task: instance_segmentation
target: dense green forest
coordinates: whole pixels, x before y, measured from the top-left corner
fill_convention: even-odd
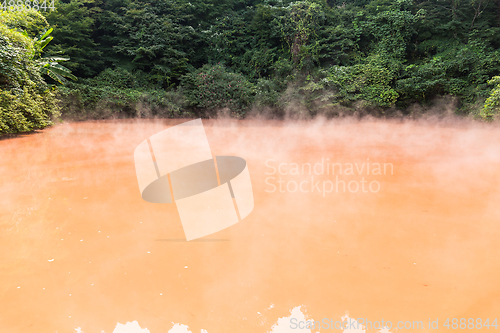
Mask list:
[[[240,118],[256,112],[271,117],[309,118],[320,114],[329,117],[350,115],[409,116],[436,105],[460,115],[493,121],[500,110],[500,0],[310,0],[293,2],[285,0],[111,0],[18,1],[4,1],[0,13],[0,133],[14,133],[46,127],[59,117],[76,120],[122,117],[170,117],[213,116],[221,112]]]

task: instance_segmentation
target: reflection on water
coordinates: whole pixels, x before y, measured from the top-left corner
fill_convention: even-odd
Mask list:
[[[197,240],[192,240],[190,241],[201,242],[217,242],[230,241],[230,239],[195,239]],[[189,242],[185,239],[155,239],[155,241],[176,242]]]

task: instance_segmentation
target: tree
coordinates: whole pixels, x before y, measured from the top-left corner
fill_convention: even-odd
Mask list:
[[[101,9],[98,4],[93,0],[71,0],[67,1],[57,0],[55,3],[55,11],[42,12],[45,16],[50,26],[54,28],[53,36],[54,40],[46,50],[46,54],[55,57],[70,57],[71,61],[67,66],[73,73],[79,77],[93,77],[106,68],[104,61],[102,58],[102,52],[98,50],[98,45],[95,40],[96,26],[98,20],[101,14]]]

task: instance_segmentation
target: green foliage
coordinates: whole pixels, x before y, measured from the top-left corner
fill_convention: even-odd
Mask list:
[[[380,55],[403,59],[406,57],[408,48],[412,38],[416,31],[414,27],[417,21],[424,16],[425,11],[421,10],[414,14],[410,10],[411,4],[411,0],[386,1],[388,0],[378,0],[370,2],[367,6],[368,11],[367,18],[363,21],[362,25],[365,30],[366,38],[369,38],[371,42],[367,49]]]
[[[290,3],[288,6],[282,8],[283,13],[277,17],[274,21],[282,32],[282,36],[286,42],[293,60],[298,70],[309,70],[313,68],[318,59],[318,36],[316,32],[323,22],[325,14],[321,5],[317,3],[305,0],[307,1],[299,1]]]
[[[102,52],[97,49],[97,43],[94,38],[94,31],[96,28],[96,17],[98,18],[101,10],[93,0],[80,0],[62,1],[58,0],[54,2],[56,10],[45,12],[44,13],[48,22],[54,29],[53,36],[54,40],[46,50],[46,55],[54,57],[68,57],[72,60],[66,65],[77,77],[90,77],[96,75],[106,67],[102,58]]]
[[[8,28],[17,30],[19,32],[25,31],[28,36],[34,36],[40,32],[50,27],[47,21],[41,13],[35,10],[31,9],[32,10],[12,11],[0,11],[0,23],[8,27]]]
[[[460,44],[450,45],[441,52],[419,63],[407,66],[396,83],[397,89],[405,101],[412,102],[422,102],[427,101],[437,96],[450,95],[461,97],[463,102],[472,104],[476,101],[486,97],[489,91],[486,83],[489,78],[500,71],[500,52],[487,47],[483,44],[471,40],[467,45]]]
[[[84,79],[79,83],[70,83],[65,87],[59,87],[59,96],[64,113],[63,118],[76,120],[138,117],[182,117],[192,115],[186,108],[186,104],[181,91],[168,91],[146,86],[142,84],[146,79],[141,74],[135,75],[122,68],[104,70],[100,75],[92,79]]]
[[[255,87],[244,76],[227,70],[223,65],[218,64],[213,66],[206,65],[193,73],[189,73],[182,77],[182,85],[185,89],[186,98],[190,105],[196,108],[204,108],[210,110],[222,108],[228,108],[235,111],[238,115],[243,115],[246,110],[252,104]]]
[[[344,6],[342,7],[335,7],[326,12],[327,18],[325,23],[318,32],[319,38],[318,55],[320,63],[326,67],[333,65],[351,65],[358,61],[362,56],[360,46],[361,37],[363,32],[362,25],[362,21],[365,13],[358,8],[350,6]]]
[[[52,91],[47,91],[40,93],[36,87],[32,86],[24,86],[22,93],[13,93],[12,91],[0,89],[0,134],[5,134],[25,132],[44,128],[52,124],[51,118],[59,116],[59,111],[58,102]]]
[[[228,66],[245,72],[253,76],[258,75],[258,69],[253,73],[252,68],[247,66],[249,61],[257,61],[256,65],[260,67],[266,67],[270,62],[265,60],[266,56],[265,53],[260,52],[258,59],[252,59],[252,50],[255,45],[255,38],[252,36],[250,26],[245,23],[245,13],[231,12],[224,16],[216,18],[214,24],[208,29],[202,32],[208,45],[208,61],[211,63],[217,63],[221,62]],[[261,66],[257,64],[261,62],[266,62]]]
[[[492,90],[489,96],[486,100],[484,105],[480,113],[481,117],[486,120],[491,120],[495,117],[500,113],[500,76],[496,76],[489,80],[487,84],[496,85]]]
[[[500,8],[497,0],[304,0],[56,0],[56,11],[47,12],[24,11],[0,13],[0,88],[14,95],[25,95],[25,87],[42,95],[48,88],[39,70],[61,83],[74,74],[84,79],[60,89],[59,97],[66,115],[74,119],[117,117],[181,116],[228,108],[239,118],[252,106],[273,108],[275,115],[291,114],[291,110],[302,117],[314,115],[327,108],[340,108],[343,112],[364,107],[368,113],[380,114],[398,109],[404,114],[413,103],[425,104],[443,96],[451,96],[458,104],[457,112],[479,114],[485,119],[493,119],[498,112],[497,87],[488,86],[489,79],[500,75]],[[73,60],[64,67],[60,65],[69,56]],[[46,36],[35,38],[42,31],[49,31]]]
[[[368,106],[379,107],[393,107],[397,100],[400,94],[392,87],[394,81],[397,76],[398,63],[385,60],[378,56],[373,56],[368,58],[365,62],[351,66],[332,66],[326,72],[326,77],[322,79],[324,85],[333,91],[330,98],[333,103],[339,103],[343,105],[349,105],[358,100],[368,101]]]
[[[27,31],[33,31],[34,29],[47,24],[43,17],[37,12],[33,10],[21,12],[12,12],[0,11],[0,88],[7,89],[13,89],[21,93],[23,84],[37,85],[42,90],[46,88],[39,71],[33,60],[36,52],[34,40],[30,36]]]
[[[43,74],[47,75],[56,81],[62,83],[66,81],[66,77],[76,80],[75,76],[71,74],[71,71],[57,62],[70,60],[68,58],[54,57],[43,57],[42,54],[45,48],[53,38],[51,35],[53,28],[47,28],[47,23],[43,17],[38,11],[32,10],[24,12],[8,12],[2,11],[0,15],[0,29],[2,41],[2,58],[6,59],[0,70],[0,75],[11,79],[9,83],[12,88],[19,88],[25,80],[37,82],[41,89],[45,87],[44,82],[33,71],[36,67]],[[32,31],[34,27],[39,27],[44,25],[46,27],[42,33],[35,38],[31,38],[27,31]],[[23,28],[28,30],[19,30]]]
[[[124,67],[133,72],[140,70],[148,73],[149,82],[163,88],[168,88],[180,78],[186,72],[189,59],[197,50],[193,48],[196,44],[196,30],[190,25],[185,23],[189,21],[192,4],[186,1],[136,1],[116,1],[106,2],[99,29],[102,35],[99,39],[101,43],[101,52],[106,55],[106,60],[110,61],[113,66]]]
[[[35,62],[38,66],[42,74],[47,75],[54,80],[62,84],[67,83],[66,77],[76,81],[77,79],[72,73],[71,75],[71,70],[59,64],[58,61],[68,61],[70,58],[54,57],[50,56],[46,57],[41,56],[43,50],[47,45],[54,37],[50,36],[50,35],[54,28],[50,28],[34,39],[34,58]]]
[[[40,65],[35,60],[47,43],[31,37],[30,33],[41,27],[46,28],[47,22],[38,12],[32,10],[21,12],[12,12],[0,11],[0,134],[23,132],[43,128],[51,124],[51,118],[58,116],[59,109],[54,93],[50,91],[41,76]]]
[[[256,106],[260,107],[264,106],[271,107],[280,107],[280,88],[278,84],[275,80],[259,79],[256,85],[256,94],[255,96]]]

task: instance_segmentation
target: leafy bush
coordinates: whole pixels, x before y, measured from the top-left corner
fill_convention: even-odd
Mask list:
[[[20,32],[25,31],[28,36],[34,36],[41,32],[49,27],[48,23],[44,16],[38,11],[33,9],[25,9],[18,11],[0,11],[0,23],[6,26],[11,29],[15,29]]]
[[[228,71],[222,64],[212,65],[205,65],[200,69],[186,75],[181,78],[181,83],[185,90],[186,98],[190,105],[196,108],[211,110],[223,108],[228,108],[233,111],[238,115],[244,115],[246,109],[250,106],[254,99],[255,87],[242,75]]]
[[[38,92],[35,86],[30,87],[25,85],[21,93],[16,94],[7,90],[0,90],[0,134],[7,134],[32,131],[32,130],[44,128],[52,124],[51,118],[59,115],[59,110],[54,92],[48,90],[42,93]]]
[[[350,66],[333,66],[324,72],[327,76],[321,80],[326,87],[334,92],[330,99],[335,102],[344,105],[349,105],[355,101],[362,100],[368,102],[367,106],[378,107],[389,107],[394,106],[399,96],[398,92],[392,87],[394,81],[396,77],[397,63],[384,63],[385,61],[378,56],[373,56],[368,58],[366,62]]]
[[[121,68],[103,70],[95,79],[84,79],[79,83],[71,83],[64,87],[59,87],[59,96],[63,110],[62,117],[66,119],[80,120],[93,119],[141,117],[182,117],[191,115],[185,108],[186,104],[180,89],[176,90],[166,91],[161,88],[146,86],[143,73],[133,73]]]
[[[23,84],[29,83],[37,85],[42,90],[47,88],[33,59],[35,52],[34,40],[32,40],[26,31],[31,31],[36,27],[43,26],[47,28],[46,22],[40,14],[34,11],[12,12],[0,11],[0,88],[5,89],[14,89],[21,93]],[[45,22],[45,26],[41,23]]]
[[[489,49],[481,43],[471,42],[466,45],[448,45],[445,50],[424,61],[406,66],[396,83],[396,87],[402,98],[408,102],[425,102],[437,96],[449,95],[460,96],[464,103],[473,103],[479,99],[485,100],[489,91],[487,84],[488,79],[498,73],[500,69],[500,51]]]
[[[280,90],[279,86],[277,82],[273,80],[263,79],[259,79],[256,86],[256,91],[255,102],[256,106],[279,107]]]
[[[484,105],[480,113],[481,117],[486,120],[491,120],[500,113],[500,76],[496,76],[489,80],[487,84],[496,85],[492,91],[491,91],[490,95],[486,100]]]
[[[59,115],[59,110],[54,92],[50,90],[41,76],[40,66],[35,59],[36,53],[36,40],[29,35],[34,34],[41,28],[47,28],[47,23],[41,14],[34,10],[27,10],[20,12],[12,12],[0,11],[0,134],[24,132],[44,128],[52,124],[51,118]]]

